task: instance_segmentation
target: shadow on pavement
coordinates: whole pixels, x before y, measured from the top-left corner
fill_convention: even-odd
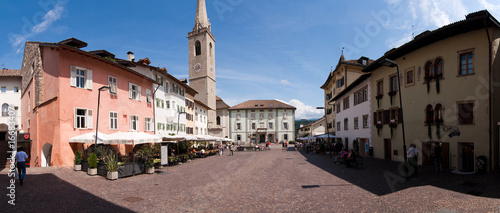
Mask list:
[[[411,178],[407,181],[401,176],[405,173],[400,174],[399,169],[403,164],[399,162],[370,158],[364,158],[364,168],[348,168],[343,164],[338,164],[334,163],[334,159],[327,155],[321,155],[310,152],[306,154],[304,150],[301,153],[306,159],[310,163],[332,174],[372,193],[380,196],[388,194],[413,187],[429,185],[457,192],[483,197],[496,198],[500,198],[500,173],[496,171],[489,174],[479,175],[480,174],[464,175],[453,174],[450,171],[436,172],[434,167],[430,166],[419,166],[418,171],[418,176],[415,178]],[[294,151],[294,149],[289,147],[288,151]]]
[[[0,175],[1,198],[0,208],[2,212],[134,212],[125,208],[118,206],[92,194],[77,187],[51,174],[31,174],[26,176],[23,187],[17,182],[15,185],[15,206],[6,203],[11,199],[5,196],[9,193],[8,189],[10,178],[5,174]],[[101,189],[94,189],[97,192]],[[44,205],[39,204],[44,203]]]

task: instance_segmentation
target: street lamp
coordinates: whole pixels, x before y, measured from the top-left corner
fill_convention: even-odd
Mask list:
[[[110,87],[108,86],[103,86],[97,90],[99,91],[98,93],[98,97],[97,114],[96,128],[95,141],[95,147],[97,150],[98,133],[99,116],[100,99],[100,92],[103,91],[110,89]]]
[[[401,82],[399,70],[399,66],[396,62],[386,58],[383,59],[383,60],[379,62],[380,65],[385,66],[392,68],[396,67],[397,69],[397,77],[398,81],[397,81],[399,93],[399,99],[401,111],[401,120],[402,128],[403,144],[403,148],[404,160],[406,166],[407,164],[407,155],[406,151],[405,134],[404,122],[403,109],[402,100],[401,89],[401,85],[400,87]],[[406,173],[406,178],[408,178],[408,173],[407,175]],[[405,170],[406,172],[407,173],[407,170]]]
[[[327,115],[327,111],[326,113],[327,109],[324,107],[316,107],[316,109],[324,109],[325,111],[325,117],[326,127],[326,131],[329,149],[330,154],[330,158],[333,158],[331,144],[329,135],[328,126]]]

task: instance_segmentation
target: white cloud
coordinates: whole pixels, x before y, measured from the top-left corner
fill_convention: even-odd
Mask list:
[[[10,42],[13,47],[17,49],[17,53],[21,52],[23,46],[26,41],[30,38],[47,30],[52,24],[54,22],[59,19],[64,11],[64,6],[62,2],[58,2],[53,9],[49,11],[43,16],[42,21],[42,22],[37,24],[31,28],[31,31],[24,35],[12,35],[11,38]]]
[[[390,48],[395,48],[399,47],[404,44],[412,40],[413,38],[413,37],[412,33],[404,34],[402,38],[388,38],[386,41],[386,45]]]
[[[287,80],[282,80],[280,81],[282,85],[290,85],[291,83]]]
[[[491,12],[498,13],[500,13],[500,2],[497,2],[497,4],[493,4],[489,2],[486,0],[479,0],[479,3],[484,7]]]
[[[412,17],[414,21],[421,22],[427,26],[441,27],[449,24],[454,21],[462,19],[467,14],[467,10],[462,1],[463,0],[411,0],[409,6]]]
[[[295,112],[295,118],[296,120],[305,119],[316,119],[321,118],[324,114],[324,110],[320,109],[316,109],[316,107],[304,104],[304,103],[296,99],[293,99],[288,102],[280,100],[277,100],[286,103],[293,106],[297,108]]]

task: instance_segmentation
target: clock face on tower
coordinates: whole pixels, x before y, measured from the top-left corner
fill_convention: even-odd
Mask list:
[[[202,68],[202,67],[201,63],[196,63],[194,66],[194,71],[196,72],[200,72]]]

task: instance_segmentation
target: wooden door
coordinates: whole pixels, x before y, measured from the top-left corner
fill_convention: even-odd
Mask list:
[[[391,144],[391,140],[389,139],[384,139],[384,153],[385,159],[390,160],[392,160],[391,155],[391,149],[392,151]]]
[[[449,143],[441,143],[442,149],[442,163],[443,169],[449,169]]]
[[[432,153],[433,142],[422,142],[422,165],[434,165],[434,160],[431,155]]]

